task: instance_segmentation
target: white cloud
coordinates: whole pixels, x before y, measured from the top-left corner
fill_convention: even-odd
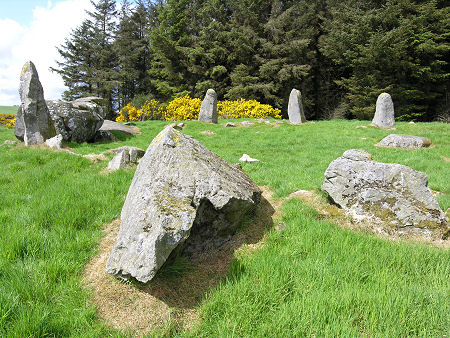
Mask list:
[[[0,34],[0,105],[11,105],[20,103],[18,91],[20,71],[26,61],[31,60],[35,65],[39,74],[39,77],[44,89],[44,95],[46,99],[59,99],[65,87],[60,75],[50,72],[49,67],[56,66],[55,60],[60,58],[56,48],[61,45],[73,29],[80,25],[87,15],[84,10],[92,8],[89,0],[66,0],[53,4],[49,0],[47,8],[36,7],[33,12],[33,18],[29,26],[23,26],[11,19],[0,19],[0,32],[9,32]]]

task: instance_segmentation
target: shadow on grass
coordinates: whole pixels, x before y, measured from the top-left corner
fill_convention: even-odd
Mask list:
[[[187,258],[179,256],[172,265],[165,266],[152,281],[146,284],[142,284],[135,282],[123,282],[105,273],[105,266],[107,258],[115,242],[120,225],[120,219],[105,226],[104,235],[100,243],[99,252],[87,266],[84,276],[84,284],[91,292],[91,300],[98,310],[100,317],[110,326],[120,329],[128,329],[139,334],[144,334],[156,329],[161,329],[168,325],[173,325],[185,329],[195,325],[198,319],[198,306],[207,293],[227,277],[240,278],[244,270],[236,266],[234,256],[235,251],[247,246],[251,248],[261,241],[265,233],[273,227],[273,217],[275,210],[266,198],[262,196],[261,201],[254,213],[254,217],[245,221],[232,238],[219,249],[213,250]]]
[[[273,223],[272,216],[275,211],[271,204],[263,197],[251,219],[244,220],[244,224],[233,237],[220,248],[190,257],[189,259],[179,255],[172,264],[164,266],[151,282],[144,285],[136,285],[139,289],[150,294],[164,302],[171,307],[180,308],[196,308],[208,290],[215,286],[231,272],[235,280],[244,271],[241,269],[236,269],[233,263],[234,252],[244,245],[250,245],[258,243],[263,237],[266,232],[273,227]]]

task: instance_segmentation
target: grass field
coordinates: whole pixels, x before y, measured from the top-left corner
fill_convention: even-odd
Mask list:
[[[18,106],[0,106],[0,114],[14,114],[14,116],[17,112]]]
[[[174,316],[157,326],[151,336],[229,336],[233,337],[334,336],[421,336],[444,337],[449,333],[450,251],[427,244],[383,239],[369,233],[350,231],[325,220],[311,207],[296,199],[287,199],[282,206],[278,221],[286,222],[286,228],[280,233],[268,227],[260,249],[238,251],[230,264],[226,278],[204,291],[200,300],[191,310],[199,314],[199,320],[187,330]],[[97,163],[62,152],[3,145],[0,149],[0,226],[0,336],[127,336],[132,331],[112,329],[102,321],[93,300],[93,290],[84,288],[82,282],[85,265],[97,254],[103,226],[119,216],[134,171],[120,171],[105,175],[99,174],[108,161]],[[327,165],[351,147],[369,151],[377,161],[401,163],[428,174],[430,188],[440,192],[437,198],[444,211],[450,207],[449,159],[450,155],[449,124],[431,123],[397,123],[395,133],[430,137],[435,147],[413,151],[374,147],[375,142],[392,132],[375,128],[355,128],[367,125],[367,121],[337,121],[309,123],[299,126],[284,124],[278,127],[262,123],[246,128],[223,128],[224,120],[217,126],[189,120],[184,132],[191,135],[229,162],[235,163],[244,152],[258,159],[259,163],[243,164],[243,168],[258,185],[267,187],[274,192],[274,199],[282,199],[298,189],[319,191]],[[98,144],[69,144],[79,154],[97,153],[124,145],[145,148],[167,122],[149,121],[138,123],[142,135],[122,138],[119,142]],[[13,131],[0,126],[0,145],[7,139],[14,139]],[[214,135],[200,134],[205,130],[214,131]],[[182,307],[178,304],[168,304],[173,308]]]

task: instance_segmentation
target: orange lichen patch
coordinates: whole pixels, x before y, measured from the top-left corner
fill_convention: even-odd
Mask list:
[[[120,281],[105,272],[106,260],[114,245],[120,225],[120,219],[105,225],[99,247],[99,252],[86,267],[83,282],[87,289],[91,290],[93,304],[97,307],[100,317],[108,325],[118,329],[130,330],[138,335],[143,335],[153,330],[174,324],[187,329],[195,325],[198,320],[198,306],[208,291],[215,287],[227,274],[230,263],[236,251],[243,250],[247,247],[256,246],[261,242],[265,234],[273,225],[272,217],[274,210],[270,203],[263,197],[251,221],[235,234],[232,239],[218,250],[207,252],[193,257],[188,261],[188,266],[184,271],[177,274],[158,274],[153,280],[146,284],[133,283]]]

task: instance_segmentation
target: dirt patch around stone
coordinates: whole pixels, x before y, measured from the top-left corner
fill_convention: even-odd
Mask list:
[[[192,327],[198,322],[198,306],[208,292],[227,276],[230,263],[236,251],[249,252],[260,246],[266,234],[273,226],[274,209],[267,199],[267,195],[263,193],[262,199],[252,219],[244,222],[242,227],[221,249],[193,256],[182,271],[178,273],[165,273],[163,267],[153,280],[146,284],[121,281],[105,272],[105,264],[115,242],[120,226],[120,220],[116,220],[104,226],[102,241],[100,241],[98,253],[86,267],[83,280],[84,286],[91,291],[92,302],[98,310],[100,318],[109,326],[119,329],[129,330],[138,335],[144,335],[157,328],[164,328],[170,320],[177,325],[185,329]]]
[[[287,200],[296,198],[313,207],[318,211],[318,219],[335,223],[340,227],[371,234],[390,240],[404,240],[421,242],[448,249],[450,241],[412,233],[399,233],[370,220],[357,221],[342,209],[329,203],[327,199],[317,191],[299,190],[282,199],[274,199],[272,190],[262,185],[262,200],[251,220],[244,223],[243,227],[221,249],[192,257],[184,271],[176,274],[158,274],[153,280],[146,284],[121,281],[106,273],[105,268],[106,261],[115,242],[120,225],[119,219],[105,225],[98,253],[86,267],[83,280],[84,286],[91,291],[91,300],[98,310],[101,319],[109,326],[119,329],[128,330],[139,336],[147,334],[157,328],[164,328],[171,319],[173,324],[185,329],[195,326],[199,319],[198,307],[207,293],[226,277],[231,260],[238,254],[251,254],[263,246],[267,237],[264,235],[272,228],[282,232],[286,224],[277,222],[281,217],[281,206]]]

